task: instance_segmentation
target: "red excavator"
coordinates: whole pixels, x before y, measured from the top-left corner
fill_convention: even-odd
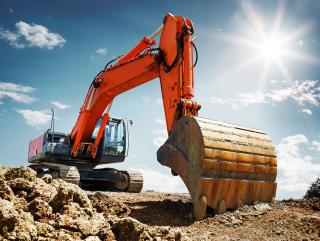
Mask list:
[[[115,97],[140,85],[159,77],[168,134],[168,139],[157,152],[157,159],[163,165],[170,167],[173,175],[179,175],[187,186],[193,201],[194,215],[197,220],[204,218],[208,206],[215,209],[217,213],[222,213],[227,209],[234,209],[246,204],[250,204],[256,201],[269,202],[275,197],[276,187],[277,163],[275,149],[269,137],[261,131],[197,117],[201,106],[194,99],[194,67],[197,61],[197,51],[192,39],[194,28],[191,20],[183,17],[166,14],[162,24],[150,37],[146,36],[129,52],[109,62],[92,81],[76,122],[70,134],[55,132],[53,121],[50,129],[38,137],[30,141],[28,156],[31,168],[35,169],[39,176],[48,173],[54,177],[78,184],[84,188],[133,192],[140,192],[144,181],[140,173],[109,168],[95,169],[99,165],[125,161],[128,149],[128,120],[109,117],[109,111]],[[155,37],[161,33],[159,46],[155,48]],[[195,51],[196,55],[195,61],[193,55]]]

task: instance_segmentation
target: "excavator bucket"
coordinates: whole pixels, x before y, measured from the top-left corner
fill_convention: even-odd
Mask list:
[[[222,213],[229,209],[235,209],[244,205],[256,202],[271,202],[276,193],[276,183],[277,167],[276,152],[269,136],[259,130],[247,128],[202,118],[186,116],[177,121],[168,139],[160,148],[157,153],[158,160],[161,164],[171,168],[173,174],[178,174],[182,179],[187,187],[192,198],[194,210],[194,215],[196,220],[200,220],[204,218],[208,207],[216,210],[216,213]]]

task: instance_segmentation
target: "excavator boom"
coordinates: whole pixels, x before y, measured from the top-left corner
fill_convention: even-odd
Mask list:
[[[181,117],[185,115],[191,115],[196,116],[200,106],[193,99],[193,49],[191,37],[193,33],[193,26],[191,21],[182,17],[167,14],[163,22],[163,26],[154,33],[161,33],[159,48],[155,49],[149,48],[156,44],[154,38],[157,34],[152,34],[150,38],[146,36],[130,51],[125,56],[121,56],[115,65],[104,69],[96,76],[91,85],[89,91],[81,108],[79,116],[75,125],[71,133],[71,141],[73,142],[72,153],[74,157],[77,157],[85,144],[89,143],[90,138],[99,119],[103,116],[103,125],[100,125],[100,134],[102,133],[108,120],[108,113],[104,111],[110,107],[113,99],[122,93],[145,83],[159,77],[160,79],[163,101],[168,133],[170,134],[172,128],[175,122]],[[100,136],[99,133],[94,144],[89,144],[89,149],[92,153],[92,158],[95,158],[99,143]]]

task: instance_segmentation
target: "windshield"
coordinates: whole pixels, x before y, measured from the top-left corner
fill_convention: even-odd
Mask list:
[[[105,154],[114,155],[121,154],[124,152],[125,146],[125,139],[124,126],[123,121],[109,121],[108,125],[106,126],[105,133]]]
[[[65,144],[66,140],[66,137],[64,135],[54,134],[53,137],[53,141],[52,138],[52,134],[50,133],[48,133],[48,142],[52,143],[50,142],[56,143]]]

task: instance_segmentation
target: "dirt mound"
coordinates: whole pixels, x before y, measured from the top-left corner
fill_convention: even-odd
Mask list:
[[[171,230],[176,230],[182,234],[182,240],[198,240],[205,241],[210,240],[233,241],[249,241],[272,240],[276,241],[281,240],[320,240],[320,212],[311,207],[320,203],[318,199],[305,199],[286,201],[281,201],[271,204],[258,203],[250,206],[245,206],[237,210],[231,210],[221,215],[214,215],[214,212],[209,212],[205,220],[195,222],[192,215],[192,204],[189,194],[170,194],[155,192],[146,192],[137,194],[115,193],[106,193],[107,195],[128,206],[131,211],[128,216],[137,219],[137,220],[154,228],[158,228],[170,226]]]
[[[192,213],[192,203],[189,194],[171,194],[152,192],[137,193],[95,192],[87,193],[77,186],[58,179],[54,179],[49,175],[44,175],[40,180],[32,169],[26,168],[8,168],[0,167],[0,240],[19,240],[23,241],[34,240],[42,241],[49,240],[68,240],[105,241],[118,240],[122,241],[163,240],[205,240],[245,240],[249,241],[272,240],[320,240],[320,198],[308,198],[297,200],[286,200],[270,204],[257,203],[251,206],[246,206],[234,211],[229,211],[221,215],[217,215],[209,211],[205,220],[195,222]]]
[[[0,167],[0,240],[80,240],[94,241],[107,240],[181,240],[181,232],[170,230],[170,227],[164,228],[151,228],[128,216],[130,210],[128,206],[109,197],[100,193],[96,193],[88,197],[87,193],[77,186],[73,184],[67,183],[59,179],[54,179],[49,175],[45,175],[41,179],[36,177],[36,172],[29,168],[12,168]]]
[[[309,198],[297,199],[293,199],[283,200],[282,203],[284,203],[289,206],[301,208],[314,210],[315,211],[320,211],[320,198],[319,198],[313,197],[315,198]]]
[[[91,201],[94,208],[99,212],[103,213],[106,218],[109,215],[115,215],[119,217],[127,217],[130,212],[130,208],[126,205],[120,202],[115,200],[115,199],[103,194],[99,192],[96,192],[98,193],[88,195],[88,196]]]

